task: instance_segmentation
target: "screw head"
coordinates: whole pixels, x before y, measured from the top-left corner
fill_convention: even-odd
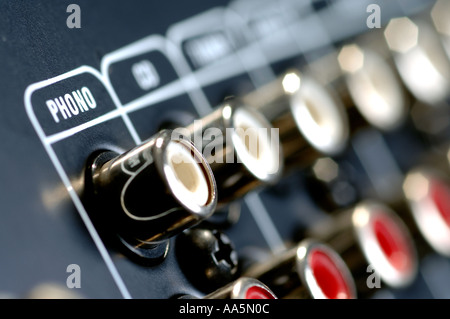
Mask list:
[[[186,231],[179,235],[176,242],[176,251],[179,264],[186,276],[197,288],[206,292],[216,289],[228,283],[234,279],[238,268],[238,257],[233,244],[227,235],[219,230],[206,228],[194,228]]]

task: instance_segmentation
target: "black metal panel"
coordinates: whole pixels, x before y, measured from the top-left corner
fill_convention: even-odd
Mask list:
[[[13,297],[24,298],[39,284],[54,283],[65,289],[68,276],[67,267],[74,263],[81,268],[81,288],[69,290],[86,298],[169,298],[185,294],[202,295],[180,269],[175,252],[176,239],[171,241],[172,246],[165,261],[155,266],[143,266],[122,255],[114,247],[103,244],[78,198],[82,188],[84,168],[87,158],[94,151],[105,148],[123,151],[146,139],[172,120],[176,124],[185,124],[228,95],[241,94],[253,88],[252,78],[255,74],[241,66],[225,78],[206,72],[197,78],[198,82],[179,83],[173,90],[152,102],[136,102],[137,98],[156,91],[141,92],[127,71],[132,63],[148,57],[162,70],[161,85],[166,84],[189,72],[189,63],[183,60],[182,54],[171,56],[170,61],[159,53],[137,55],[111,71],[111,87],[107,82],[101,63],[106,55],[152,35],[166,37],[172,26],[216,7],[227,8],[228,0],[162,1],[99,1],[77,0],[81,10],[81,29],[68,29],[66,7],[74,1],[0,1],[0,135],[1,139],[0,164],[3,168],[0,180],[0,291]],[[301,230],[326,214],[309,196],[304,181],[304,172],[298,171],[273,188],[262,191],[258,197],[273,224],[268,227],[281,238],[270,238],[271,231],[262,230],[257,214],[266,214],[256,205],[254,196],[242,201],[241,217],[237,224],[223,230],[234,243],[241,259],[245,261],[250,249],[269,251],[281,241],[288,244],[298,239]],[[439,269],[446,277],[439,282],[424,272],[409,290],[396,291],[380,290],[379,296],[410,298],[449,297],[449,260],[434,256],[428,259],[427,269]],[[89,87],[96,99],[97,107],[84,114],[56,124],[45,103],[49,99],[55,99],[84,86]],[[416,139],[416,132],[406,125],[402,130],[385,136],[392,157],[398,159],[401,170],[406,170],[416,163],[413,159],[428,151],[426,142]],[[90,66],[100,78],[90,74],[34,89],[29,104],[25,92],[30,85],[65,74],[82,66]],[[372,194],[373,190],[365,171],[350,150],[341,160],[354,164],[361,194]],[[264,66],[264,74],[271,74],[271,64],[278,73],[302,59],[300,54],[285,56]],[[330,1],[314,1],[314,8],[323,11],[330,6]],[[336,21],[328,21],[324,28],[333,28],[333,22],[346,20],[336,15]],[[348,14],[364,18],[367,13],[355,10]],[[386,16],[399,14],[401,6],[395,6]],[[99,123],[91,122],[106,113],[111,115]],[[255,51],[260,59],[265,54]],[[206,33],[209,27],[206,23],[203,28]],[[334,39],[332,45],[343,39]]]

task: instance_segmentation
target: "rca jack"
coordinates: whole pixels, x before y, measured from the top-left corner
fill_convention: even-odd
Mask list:
[[[277,299],[276,295],[263,283],[253,278],[242,277],[235,281],[205,296],[204,299]]]
[[[284,154],[285,169],[289,170],[298,167],[305,167],[310,165],[314,160],[323,155],[336,155],[343,151],[346,146],[348,138],[348,120],[343,106],[333,93],[321,85],[309,75],[302,74],[294,69],[287,72],[275,81],[252,92],[242,98],[245,104],[249,105],[260,111],[274,127],[279,128],[280,141],[282,145]]]
[[[437,0],[431,11],[431,17],[436,30],[439,33],[440,39],[449,59],[450,59],[450,22],[449,24],[450,18],[450,3],[445,0]]]
[[[366,123],[382,131],[390,131],[395,129],[403,123],[408,113],[407,104],[407,99],[400,81],[396,74],[384,57],[373,50],[362,47],[356,44],[349,44],[340,49],[337,59],[341,74],[333,83],[345,104],[349,113],[351,130],[354,131],[362,126],[366,126]],[[361,116],[365,121],[360,121]]]
[[[259,281],[253,278],[242,277],[234,281],[201,298],[202,299],[216,299],[233,300],[274,299],[278,299],[276,295],[266,285]],[[198,297],[191,295],[183,295],[177,299],[199,299]]]
[[[408,286],[415,280],[418,270],[418,257],[413,240],[408,229],[395,212],[385,205],[375,201],[367,200],[361,202],[351,209],[343,211],[327,220],[320,222],[306,232],[307,236],[321,240],[329,245],[339,253],[348,266],[355,279],[358,291],[363,298],[370,296],[375,291],[367,283],[368,276],[374,271],[378,276],[378,278],[391,288],[403,288]]]
[[[442,173],[426,168],[417,168],[410,171],[405,178],[403,185],[403,191],[412,216],[421,234],[428,244],[437,252],[445,256],[450,257],[450,182]]]
[[[383,51],[383,43],[377,45],[376,50],[366,42],[381,42],[376,38],[364,38],[361,45],[355,43],[343,45],[340,49],[332,52],[307,65],[317,76],[318,81],[323,85],[336,93],[344,105],[349,118],[350,134],[352,135],[358,130],[370,125],[382,131],[390,131],[395,129],[403,123],[408,113],[408,99],[404,89],[386,49]]]
[[[416,99],[432,107],[437,107],[445,105],[449,96],[450,88],[450,61],[447,56],[437,33],[432,26],[422,20],[417,19],[413,21],[407,17],[392,18],[385,29],[384,34],[385,40],[389,48],[398,71],[405,85]]]
[[[355,299],[357,294],[354,282],[351,274],[345,263],[335,251],[327,245],[315,240],[305,239],[295,247],[287,250],[264,262],[253,265],[248,270],[244,272],[245,276],[255,278],[268,285],[278,298],[289,299]]]
[[[151,263],[159,261],[166,256],[169,246],[169,239],[182,231],[195,225],[212,215],[217,203],[217,187],[211,168],[199,150],[186,138],[174,139],[169,129],[158,133],[142,144],[122,154],[106,151],[96,155],[87,170],[88,189],[91,206],[90,213],[99,228],[119,239],[120,243],[138,260]]]
[[[186,127],[186,132],[202,152],[210,165],[216,179],[218,190],[218,209],[222,208],[252,191],[265,185],[273,185],[280,179],[283,169],[283,152],[277,132],[261,113],[230,98],[210,114]]]

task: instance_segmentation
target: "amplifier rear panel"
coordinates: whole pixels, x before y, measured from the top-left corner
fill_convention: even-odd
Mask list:
[[[131,4],[123,1],[78,1],[81,12],[81,28],[67,28],[67,9],[71,1],[0,2],[0,56],[3,61],[0,74],[1,113],[0,126],[3,148],[0,158],[4,171],[0,180],[1,197],[0,248],[1,260],[0,290],[6,297],[26,298],[44,284],[53,284],[70,293],[85,298],[143,298],[166,299],[184,295],[204,296],[205,292],[190,280],[180,265],[187,257],[177,252],[177,237],[172,238],[166,260],[153,266],[146,266],[132,260],[103,240],[87,211],[83,196],[84,171],[87,159],[96,151],[108,149],[121,153],[145,141],[168,124],[187,125],[197,118],[208,114],[229,96],[242,96],[273,81],[285,71],[294,67],[307,70],[314,61],[346,44],[357,42],[367,33],[381,32],[367,27],[367,7],[374,2],[381,7],[382,28],[394,17],[419,15],[430,10],[435,1],[290,1],[232,1],[135,1]],[[416,123],[410,117],[401,127],[386,134],[369,126],[353,135],[345,152],[333,158],[343,176],[340,184],[326,190],[313,188],[314,171],[311,166],[296,170],[274,185],[250,193],[225,210],[239,214],[238,221],[229,225],[212,224],[229,236],[235,248],[242,266],[277,254],[301,240],[308,227],[330,217],[324,204],[333,195],[344,206],[363,198],[375,198],[388,202],[398,197],[404,176],[411,168],[428,159],[443,156],[437,147],[448,142],[450,125],[438,134],[427,135],[417,129]],[[418,277],[405,289],[392,289],[382,285],[371,298],[450,298],[450,262],[446,257],[430,252],[421,259]],[[83,98],[87,109],[63,112],[52,103],[67,94]],[[81,276],[81,288],[66,289],[69,275],[68,265],[79,265]],[[450,117],[447,106],[441,118]],[[46,297],[41,289],[39,297]]]

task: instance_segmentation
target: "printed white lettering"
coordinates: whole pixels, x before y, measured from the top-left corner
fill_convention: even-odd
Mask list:
[[[74,90],[71,94],[67,93],[62,96],[52,99],[46,101],[46,104],[55,122],[59,124],[61,115],[64,120],[65,120],[74,116],[78,115],[81,110],[82,113],[88,111],[97,107],[97,103],[89,88],[84,87],[79,90]]]

